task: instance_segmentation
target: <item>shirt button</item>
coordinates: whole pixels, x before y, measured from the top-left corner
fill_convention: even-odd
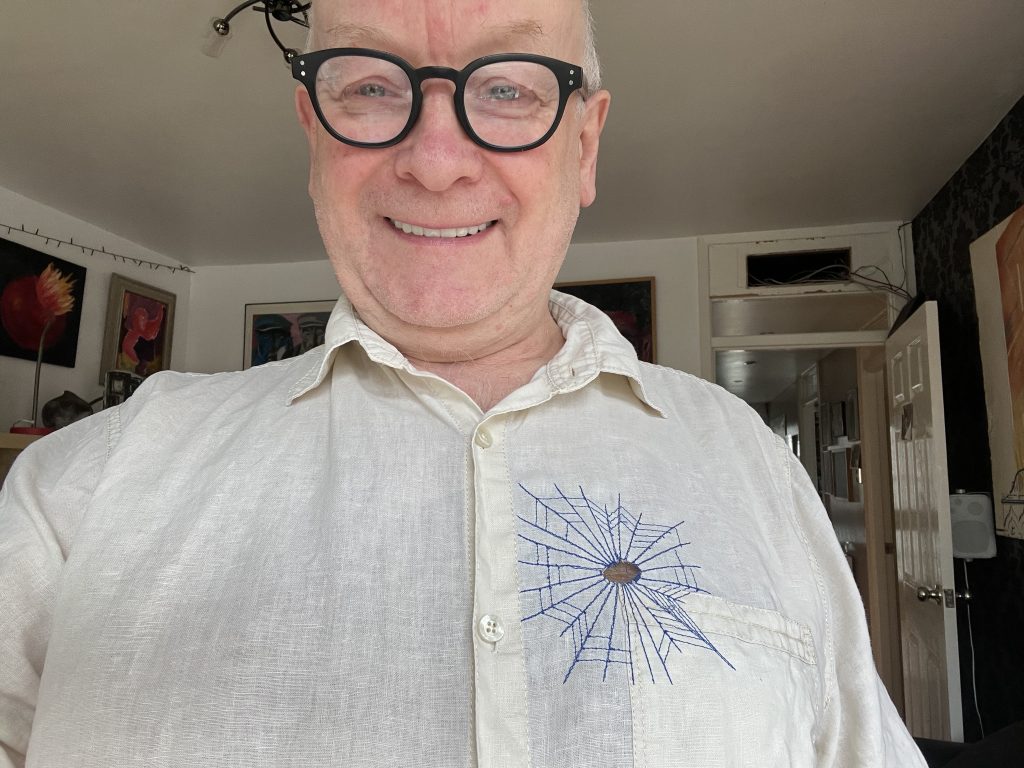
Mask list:
[[[499,619],[490,615],[484,615],[480,620],[478,624],[478,633],[481,639],[489,643],[497,643],[503,638],[505,631]]]
[[[478,446],[485,449],[491,447],[493,443],[493,438],[490,432],[485,428],[482,427],[477,430],[475,441]]]

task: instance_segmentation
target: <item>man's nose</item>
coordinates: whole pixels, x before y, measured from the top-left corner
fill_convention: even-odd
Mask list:
[[[410,134],[399,146],[395,172],[402,178],[415,179],[426,189],[436,192],[444,191],[461,181],[477,181],[480,176],[484,151],[467,136],[457,118],[452,97],[455,85],[442,81],[432,81],[423,85],[423,100],[417,121]]]

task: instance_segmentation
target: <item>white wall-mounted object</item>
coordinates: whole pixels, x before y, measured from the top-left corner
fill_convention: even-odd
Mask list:
[[[950,511],[951,515],[953,558],[979,559],[996,557],[996,543],[992,500],[987,494],[958,492],[950,495]]]

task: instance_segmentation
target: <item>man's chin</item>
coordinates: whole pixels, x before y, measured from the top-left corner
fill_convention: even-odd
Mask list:
[[[507,311],[512,297],[485,290],[425,290],[399,293],[393,291],[381,298],[380,305],[391,318],[398,321],[397,326],[412,332],[428,332],[434,330],[446,334],[460,330],[484,330],[493,322],[495,332],[500,327],[503,313]]]
[[[424,301],[418,301],[408,304],[400,304],[391,308],[391,314],[402,322],[402,324],[427,331],[432,330],[444,331],[478,325],[495,313],[484,307],[455,303]]]

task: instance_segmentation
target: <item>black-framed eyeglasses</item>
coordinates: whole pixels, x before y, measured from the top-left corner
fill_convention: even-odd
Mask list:
[[[291,62],[293,77],[305,86],[320,122],[333,137],[351,146],[373,148],[391,147],[405,139],[417,121],[423,100],[422,85],[426,79],[444,79],[455,83],[454,108],[463,130],[478,145],[497,152],[526,151],[547,142],[557,128],[571,94],[582,87],[581,67],[544,56],[518,53],[490,55],[474,60],[461,70],[434,66],[415,68],[405,60],[388,52],[359,48],[335,48],[298,55]]]

